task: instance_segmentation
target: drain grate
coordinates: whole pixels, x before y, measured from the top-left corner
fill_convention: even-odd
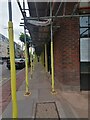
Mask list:
[[[35,114],[35,118],[56,118],[56,120],[60,120],[58,112],[57,107],[55,103],[56,102],[46,102],[42,103],[36,103],[36,109]]]

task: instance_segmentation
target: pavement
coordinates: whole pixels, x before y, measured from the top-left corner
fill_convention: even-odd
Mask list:
[[[10,82],[10,79],[6,80],[4,82],[2,82],[2,84],[0,84],[0,93],[2,93],[2,95],[1,95],[2,97],[0,97],[1,99],[0,99],[0,106],[1,106],[2,103],[2,113],[5,109],[11,100],[11,82]],[[18,81],[16,82],[17,84],[16,84],[17,89],[16,90],[18,91],[19,87],[22,85],[22,83],[25,80],[25,68],[17,72],[17,74],[16,74],[16,80]],[[2,92],[1,92],[2,91]],[[0,107],[1,108],[1,107]],[[1,113],[1,112],[0,113]]]
[[[88,93],[87,91],[81,92],[77,90],[68,90],[64,89],[62,90],[59,86],[58,88],[56,83],[55,86],[55,88],[56,94],[51,94],[51,76],[46,72],[45,71],[44,67],[39,63],[37,63],[34,69],[32,79],[30,76],[31,76],[29,71],[29,92],[30,90],[31,94],[30,96],[24,96],[25,92],[25,82],[24,80],[22,84],[18,89],[17,93],[18,109],[18,118],[59,118],[88,118]],[[10,102],[4,111],[3,110],[2,117],[5,118],[12,118],[12,103],[10,100]]]

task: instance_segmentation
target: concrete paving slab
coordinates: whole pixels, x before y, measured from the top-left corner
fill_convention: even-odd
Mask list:
[[[2,118],[12,118],[12,103],[10,102],[7,107],[2,114]]]
[[[31,118],[33,110],[33,100],[27,99],[29,100],[19,100],[18,103],[18,111],[19,113],[18,117],[21,118]],[[12,118],[12,104],[10,103],[7,107],[7,108],[4,112],[3,114],[3,118]],[[27,105],[26,103],[27,101]]]
[[[17,117],[22,118],[31,118],[32,116],[33,108],[33,104],[34,104],[33,100],[27,99],[25,101],[23,100],[18,101],[18,106],[19,116]]]
[[[59,94],[57,94],[57,98],[62,105],[65,105],[63,106],[61,107],[66,108],[64,106],[67,106],[67,108],[70,108],[72,112],[73,112],[77,119],[78,118],[88,118],[88,104],[87,106],[88,103],[86,99],[83,99],[83,95],[82,97],[78,94],[75,92],[65,92],[67,93],[60,91],[61,92],[58,91]],[[80,98],[80,102],[79,100]],[[81,110],[81,114],[80,112]],[[66,112],[66,109],[65,110]],[[67,115],[67,112],[66,113]]]
[[[36,67],[35,71],[33,73],[33,78],[29,80],[29,83],[31,95],[29,97],[25,97],[24,95],[25,91],[25,80],[23,83],[20,88],[19,88],[17,92],[18,106],[19,114],[19,118],[34,118],[35,116],[36,103],[45,102],[54,102],[56,103],[60,118],[78,118],[87,117],[87,99],[89,98],[82,95],[78,94],[78,90],[77,92],[71,91],[73,92],[67,91],[62,91],[59,89],[54,89],[58,92],[57,93],[56,95],[52,95],[51,92],[51,80],[50,82],[51,77],[48,77],[47,73],[45,73],[44,69],[43,71],[43,67],[39,64],[37,64]],[[6,109],[5,110],[3,114],[6,118],[11,117],[11,112],[12,114],[11,107],[11,101],[10,103]],[[30,79],[30,75],[29,73],[29,77]]]
[[[55,96],[51,94],[51,89],[50,88],[48,89],[39,89],[39,93],[38,98],[39,96],[39,101],[54,101],[55,100]]]
[[[66,116],[62,106],[60,102],[60,101],[57,100],[56,103],[58,111],[60,118],[67,118],[67,116]]]
[[[22,91],[25,90],[25,79],[24,81],[20,87],[19,87],[18,91]]]

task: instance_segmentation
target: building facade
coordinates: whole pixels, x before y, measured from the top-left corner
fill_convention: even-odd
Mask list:
[[[71,87],[72,89],[76,88],[74,89],[78,88],[78,90],[87,90],[88,88],[88,76],[90,76],[90,47],[89,49],[90,41],[90,28],[89,30],[90,22],[90,17],[86,16],[88,17],[65,18],[62,18],[56,20],[58,21],[54,21],[58,24],[56,25],[61,27],[60,28],[56,30],[56,31],[53,36],[54,46],[54,62],[55,80],[56,80],[63,85],[68,87],[69,88]],[[50,44],[49,42],[47,50],[48,52],[48,69],[51,73],[51,61],[50,63],[51,56],[50,49]],[[73,8],[75,3],[67,3],[66,10],[66,14],[70,15]]]
[[[2,59],[6,59],[10,57],[9,52],[9,39],[3,35],[1,33],[0,36],[0,56]],[[16,57],[21,57],[22,56],[22,52],[24,51],[21,50],[21,46],[15,42],[14,42],[15,56]]]
[[[0,35],[0,57],[3,58],[8,58],[9,56],[9,42],[8,38],[1,34]]]

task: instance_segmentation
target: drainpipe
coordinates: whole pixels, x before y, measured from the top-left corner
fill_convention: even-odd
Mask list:
[[[12,118],[18,118],[18,107],[17,102],[16,87],[16,73],[15,62],[15,58],[14,43],[13,28],[12,15],[12,11],[11,0],[8,1],[9,15],[8,30],[9,39],[10,53],[10,60],[11,74],[11,90],[12,104]]]

